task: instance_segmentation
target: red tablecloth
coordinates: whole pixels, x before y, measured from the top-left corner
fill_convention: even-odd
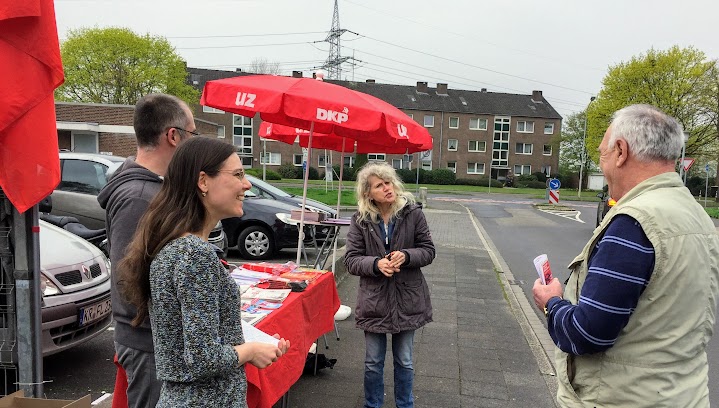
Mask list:
[[[333,274],[325,273],[306,288],[304,292],[290,294],[281,307],[266,317],[255,326],[259,329],[270,334],[278,333],[290,342],[291,346],[287,353],[269,367],[261,370],[249,364],[245,365],[248,382],[248,391],[247,400],[249,408],[269,408],[282,397],[301,376],[310,346],[323,334],[333,330],[334,316],[340,305]]]
[[[286,354],[268,368],[261,370],[249,364],[245,364],[248,383],[248,391],[247,400],[249,408],[269,408],[282,397],[300,377],[302,374],[308,351],[312,343],[322,335],[333,329],[334,316],[340,305],[333,274],[325,273],[309,285],[304,292],[290,294],[283,303],[282,307],[274,311],[257,324],[256,327],[269,334],[279,333],[284,338],[290,340],[291,347]],[[127,380],[125,372],[117,362],[117,355],[114,360],[118,367],[112,408],[127,408]]]

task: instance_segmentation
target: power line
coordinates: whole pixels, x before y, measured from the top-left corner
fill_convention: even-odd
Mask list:
[[[590,92],[573,88],[555,84],[530,78],[520,76],[506,73],[492,69],[444,57],[432,54],[426,52],[395,44],[364,35],[361,35],[365,38],[381,43],[409,51],[454,63],[494,73],[496,74],[524,80],[558,88],[592,95],[595,94]]]
[[[285,43],[263,44],[252,44],[238,45],[216,46],[189,47],[176,47],[176,49],[190,50],[203,49],[215,49],[238,48],[260,47],[275,46],[280,46],[299,45],[310,44],[310,42],[293,42],[291,43]]]
[[[274,33],[254,34],[232,35],[214,35],[192,36],[170,36],[165,38],[172,39],[195,39],[218,38],[230,38],[253,37],[280,36],[293,35],[322,34],[326,34],[326,31],[317,31],[313,32],[306,32],[284,33]]]
[[[560,62],[564,65],[572,65],[586,69],[602,72],[606,70],[579,64],[569,61],[561,61],[554,58],[549,58],[544,55],[538,54],[525,50],[511,47],[489,41],[483,38],[470,36],[448,30],[445,28],[421,22],[402,16],[396,15],[375,9],[359,3],[349,0],[343,0],[346,2],[372,11],[378,14],[386,15],[396,19],[404,20],[414,24],[422,26],[422,28],[431,28],[435,30],[471,40],[485,43],[503,50],[510,50],[522,54],[530,55],[534,57],[553,62],[553,63]]]

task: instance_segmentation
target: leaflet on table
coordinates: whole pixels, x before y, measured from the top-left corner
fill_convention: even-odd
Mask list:
[[[242,299],[262,299],[267,301],[280,302],[287,298],[291,291],[290,289],[265,289],[257,287],[250,287],[241,295]]]
[[[283,278],[288,279],[292,281],[304,281],[311,282],[323,275],[327,271],[311,270],[306,270],[304,271],[299,271],[288,273],[283,274],[279,277]]]
[[[265,262],[253,263],[245,263],[240,267],[244,269],[253,271],[269,273],[273,275],[278,276],[284,273],[291,272],[295,270],[297,266],[293,261],[289,261],[283,264]]]
[[[277,346],[279,342],[279,340],[268,334],[256,328],[243,320],[242,325],[243,335],[245,342],[258,342],[262,343],[271,344]]]
[[[266,280],[271,279],[279,279],[274,275],[269,273],[254,271],[246,269],[240,267],[234,269],[230,274],[231,276],[238,285],[253,285]]]
[[[265,314],[265,315],[270,313],[275,309],[263,308],[258,305],[251,304],[250,302],[246,302],[241,304],[241,310],[243,313],[256,314]]]

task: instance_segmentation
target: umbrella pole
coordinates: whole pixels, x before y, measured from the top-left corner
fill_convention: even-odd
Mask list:
[[[343,176],[344,158],[346,138],[343,137],[340,165],[340,171],[338,183],[338,188],[337,211],[337,215],[339,218],[340,214],[341,192]],[[337,246],[337,236],[334,240],[333,248],[332,265],[332,273],[335,273],[336,254]],[[334,232],[338,235],[338,229]],[[338,226],[334,228],[339,228]]]
[[[305,213],[308,183],[309,167],[310,169],[311,163],[312,139],[314,126],[314,122],[311,122],[308,144],[308,154],[307,167],[304,172],[303,193],[301,212],[299,228],[298,241],[297,253],[296,258],[296,264],[300,265],[301,254],[303,246],[304,234],[304,227]]]

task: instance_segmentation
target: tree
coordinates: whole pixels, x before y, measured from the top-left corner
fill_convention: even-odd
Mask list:
[[[177,96],[189,104],[196,104],[199,100],[199,92],[186,83],[187,74],[185,61],[177,54],[171,44],[163,37],[153,37],[148,34],[141,36],[126,28],[83,28],[70,31],[67,40],[62,43],[61,51],[65,72],[65,83],[55,91],[57,100],[91,103],[127,104],[134,105],[140,97],[152,92],[162,92]]]
[[[259,74],[263,74],[280,75],[280,62],[270,62],[265,58],[254,58],[250,64],[248,71],[254,73]]]
[[[715,71],[716,65],[714,61],[707,61],[704,53],[691,47],[681,48],[676,46],[664,51],[651,49],[645,54],[640,55],[610,68],[603,81],[603,86],[596,99],[588,108],[587,147],[591,156],[597,161],[598,155],[597,149],[609,124],[612,114],[617,110],[631,104],[643,103],[653,105],[676,118],[690,135],[686,151],[686,155],[695,155],[716,139],[716,129],[709,131],[707,125],[711,123],[711,115],[717,113],[717,106],[711,107],[709,102],[712,89],[712,75]]]
[[[559,144],[559,172],[566,176],[573,174],[578,174],[581,166],[584,134],[584,125],[585,111],[569,115],[563,122],[562,127],[561,138]],[[586,154],[584,157],[584,170],[583,179],[592,171],[596,171],[597,167],[592,161],[590,155]]]

